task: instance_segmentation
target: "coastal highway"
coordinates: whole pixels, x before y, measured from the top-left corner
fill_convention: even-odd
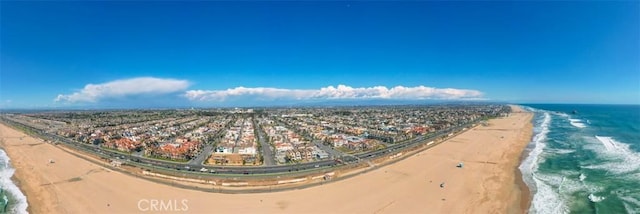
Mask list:
[[[50,140],[54,142],[59,142],[71,147],[89,152],[105,158],[120,160],[128,164],[148,169],[161,168],[165,170],[180,171],[188,171],[196,173],[209,174],[263,174],[282,173],[315,169],[320,168],[331,167],[344,164],[350,164],[384,155],[398,152],[421,145],[421,144],[438,139],[452,133],[460,131],[464,128],[469,126],[475,122],[470,123],[440,131],[429,135],[429,137],[421,136],[408,141],[390,145],[387,148],[354,155],[338,157],[335,159],[304,163],[286,165],[266,166],[207,166],[198,161],[188,162],[181,162],[167,161],[143,157],[133,156],[130,154],[103,149],[98,145],[79,143],[66,138],[55,135],[3,117],[0,121],[12,126],[28,130],[44,139]]]

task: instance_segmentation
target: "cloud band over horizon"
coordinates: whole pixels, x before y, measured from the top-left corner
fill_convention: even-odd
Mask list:
[[[260,99],[272,100],[287,99],[297,100],[320,99],[397,99],[412,100],[435,99],[453,100],[460,99],[482,99],[483,93],[477,90],[446,88],[437,88],[421,86],[413,87],[397,86],[390,88],[384,86],[364,87],[360,87],[356,88],[344,85],[338,85],[337,87],[331,86],[325,87],[318,89],[289,89],[262,87],[249,88],[245,87],[239,87],[222,90],[192,90],[186,91],[185,95],[189,100],[198,101],[223,101],[231,97],[249,96]]]
[[[191,83],[186,80],[157,78],[151,77],[140,77],[136,78],[118,80],[97,84],[88,84],[82,89],[71,94],[60,94],[53,101],[58,102],[67,102],[72,103],[87,102],[94,103],[104,99],[113,98],[119,98],[138,95],[162,95],[176,93],[190,101],[199,102],[223,102],[231,98],[244,98],[250,100],[271,100],[318,100],[325,99],[329,100],[368,99],[413,100],[435,99],[440,100],[483,100],[483,93],[477,90],[466,89],[426,87],[421,85],[413,87],[397,86],[389,88],[385,86],[361,87],[353,87],[345,85],[329,86],[316,89],[291,89],[267,87],[238,87],[221,90],[187,90]]]
[[[186,90],[189,86],[190,82],[185,80],[169,79],[150,77],[138,77],[140,78],[135,78],[119,80],[98,84],[88,84],[78,92],[66,95],[60,94],[53,101],[58,102],[64,101],[71,102],[96,102],[103,98],[124,97],[134,95],[154,94],[158,95],[163,94],[179,92]]]

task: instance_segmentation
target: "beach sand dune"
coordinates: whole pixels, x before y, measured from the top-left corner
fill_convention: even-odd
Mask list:
[[[4,143],[3,147],[11,158],[20,187],[28,197],[30,212],[35,213],[134,213],[158,211],[158,205],[162,205],[160,210],[167,213],[186,211],[190,213],[519,213],[523,212],[522,196],[528,196],[528,191],[522,192],[516,170],[522,151],[531,138],[531,113],[520,113],[520,108],[514,107],[519,113],[512,113],[509,117],[491,120],[487,126],[479,126],[461,134],[442,144],[401,161],[355,177],[305,189],[271,193],[243,194],[221,194],[182,189],[156,183],[107,169],[72,155],[55,146],[30,137],[18,138],[26,135],[0,124],[0,133]],[[465,163],[461,169],[455,166],[460,162]]]

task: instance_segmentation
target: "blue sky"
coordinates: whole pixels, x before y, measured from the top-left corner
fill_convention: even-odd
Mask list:
[[[113,106],[136,107],[254,105],[285,102],[321,102],[325,100],[365,100],[369,99],[430,101],[449,100],[482,100],[516,102],[569,103],[640,103],[640,3],[636,1],[599,2],[308,2],[15,2],[1,1],[0,6],[0,108],[28,108],[90,106],[94,107]]]

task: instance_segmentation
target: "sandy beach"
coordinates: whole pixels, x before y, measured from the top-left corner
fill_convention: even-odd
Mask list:
[[[19,138],[27,135],[0,124],[0,136],[4,142],[3,149],[7,152],[16,171],[15,177],[28,199],[30,213],[135,213],[158,211],[151,205],[158,202],[165,206],[160,210],[166,213],[185,211],[191,213],[425,213],[522,213],[528,206],[528,191],[522,184],[517,169],[522,152],[530,140],[532,132],[532,113],[525,112],[514,106],[514,112],[509,117],[490,120],[487,126],[480,125],[453,138],[435,147],[418,153],[406,159],[365,174],[319,186],[298,190],[270,193],[242,194],[230,194],[210,193],[167,186],[113,171],[72,155],[55,146],[30,137]],[[460,162],[464,163],[464,168],[455,167]],[[51,158],[56,163],[48,163]],[[444,188],[439,187],[444,182]]]

